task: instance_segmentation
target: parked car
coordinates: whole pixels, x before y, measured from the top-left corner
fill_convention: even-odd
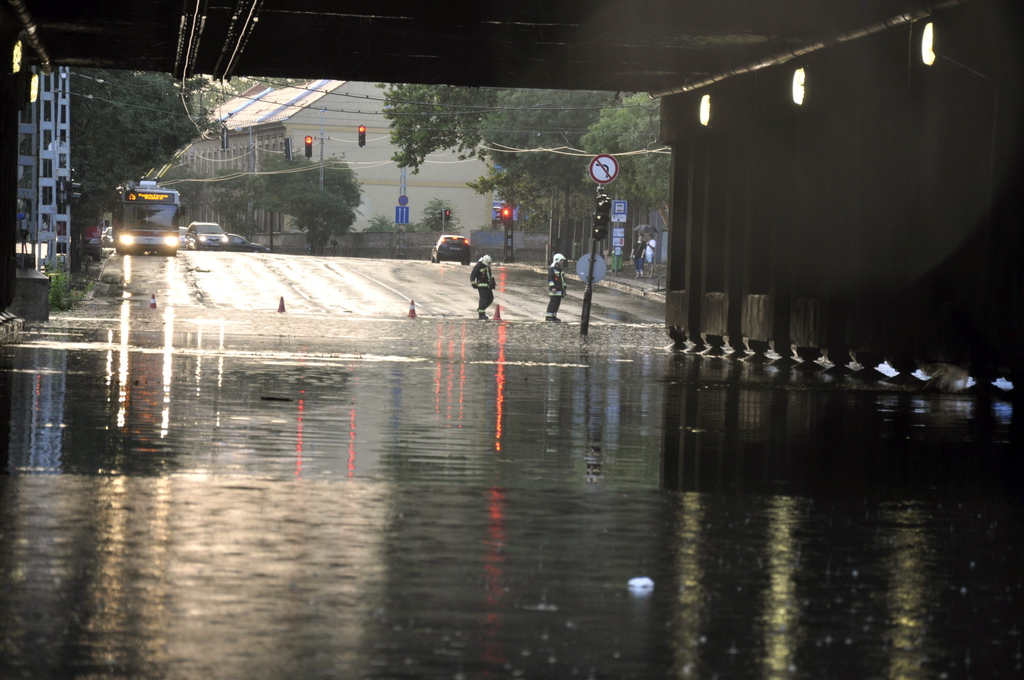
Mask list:
[[[459,261],[464,265],[468,265],[470,260],[470,244],[466,237],[459,235],[442,235],[431,249],[431,263],[439,263],[445,260],[452,261]]]
[[[103,229],[102,225],[96,225],[94,226],[88,226],[84,228],[83,235],[82,252],[93,259],[98,260],[102,257],[102,235]]]
[[[239,235],[230,233],[225,235],[225,238],[221,246],[222,250],[240,252],[269,252],[270,250],[267,246],[251,242]]]
[[[226,236],[225,232],[219,224],[210,222],[192,222],[188,227],[186,231],[186,248],[192,250],[221,250],[223,242]]]

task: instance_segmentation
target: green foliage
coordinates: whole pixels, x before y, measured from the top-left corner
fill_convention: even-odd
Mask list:
[[[433,232],[458,233],[460,221],[454,210],[453,204],[446,200],[434,198],[427,202],[422,213],[422,220],[416,225],[418,231]],[[452,212],[451,217],[442,220],[442,213],[445,209]]]
[[[598,121],[602,110],[621,107],[621,103],[608,92],[480,89],[413,85],[392,85],[385,88],[387,103],[384,114],[392,123],[391,140],[399,149],[392,159],[417,171],[429,153],[445,149],[456,149],[462,158],[474,157],[488,158],[499,168],[469,185],[482,195],[493,194],[519,208],[518,229],[547,229],[551,210],[564,211],[566,221],[577,206],[593,204],[593,184],[587,173],[588,154],[582,148],[582,139]]]
[[[288,161],[283,158],[268,159],[260,177],[265,182],[262,191],[253,198],[253,205],[262,209],[283,212],[293,218],[296,227],[307,234],[307,240],[315,254],[322,253],[330,238],[347,233],[355,221],[361,201],[361,188],[353,173],[344,162],[333,158],[324,165],[323,189],[319,186],[320,165],[304,158]]]
[[[97,223],[104,213],[115,209],[119,203],[115,188],[129,181],[137,181],[151,169],[161,167],[171,160],[175,153],[198,134],[197,129],[206,129],[206,114],[195,100],[202,78],[194,78],[180,85],[168,74],[82,68],[72,72],[71,92],[74,99],[71,115],[72,162],[76,178],[83,186],[83,198],[72,204],[72,223],[80,226]],[[188,113],[182,101],[188,102]]]
[[[381,232],[389,232],[398,231],[398,226],[390,216],[382,214],[378,214],[369,219],[369,227],[366,231]]]
[[[49,307],[51,311],[67,311],[72,309],[84,299],[93,286],[93,282],[89,282],[85,289],[77,290],[71,288],[69,275],[61,269],[53,270],[47,268],[46,272],[49,278]]]
[[[627,197],[643,206],[667,209],[669,192],[670,154],[658,141],[660,100],[653,102],[645,95],[635,95],[625,100],[622,107],[602,110],[600,119],[582,139],[583,148],[591,154],[606,153],[615,155],[620,164],[619,179],[612,185],[616,194]]]

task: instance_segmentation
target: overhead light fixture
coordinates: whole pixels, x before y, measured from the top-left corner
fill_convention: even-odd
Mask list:
[[[39,87],[39,73],[33,73],[30,80],[29,91],[29,101],[33,103],[37,101],[38,97]]]
[[[795,104],[802,105],[804,101],[805,93],[805,84],[806,74],[804,68],[799,68],[794,71],[792,83],[792,97]]]
[[[12,74],[16,74],[20,72],[22,66],[23,50],[22,40],[17,40],[14,44],[12,52]]]
[[[705,126],[708,126],[710,121],[711,105],[710,95],[706,94],[701,97],[699,115],[700,123]]]
[[[934,51],[934,26],[932,22],[928,22],[925,26],[922,33],[921,44],[921,57],[924,64],[930,66],[934,64],[936,59],[936,55]]]

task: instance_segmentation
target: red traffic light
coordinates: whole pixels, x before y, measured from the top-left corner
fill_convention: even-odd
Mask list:
[[[358,128],[358,132],[361,134],[365,134],[366,131],[366,127],[362,125],[361,124]]]
[[[358,145],[361,147],[365,145],[366,139],[366,128],[363,124],[358,127]]]
[[[507,219],[511,217],[512,213],[512,209],[506,206],[502,208],[501,213],[503,219]]]
[[[311,159],[312,155],[313,137],[308,135],[304,137],[305,149],[305,156]]]

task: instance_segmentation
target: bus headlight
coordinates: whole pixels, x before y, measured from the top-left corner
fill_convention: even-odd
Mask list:
[[[119,242],[123,245],[132,245],[134,242],[134,238],[129,234],[120,234],[119,237]]]
[[[175,235],[170,237],[166,237],[162,240],[166,246],[179,246],[179,239]]]

